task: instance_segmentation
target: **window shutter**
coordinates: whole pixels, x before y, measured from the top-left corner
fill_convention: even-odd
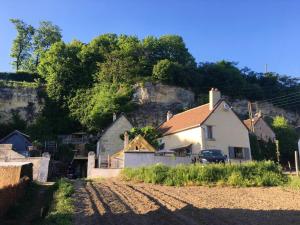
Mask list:
[[[244,159],[249,160],[250,160],[250,149],[249,148],[245,148],[243,149],[244,155]]]
[[[234,151],[234,147],[229,147],[229,159],[235,158]]]

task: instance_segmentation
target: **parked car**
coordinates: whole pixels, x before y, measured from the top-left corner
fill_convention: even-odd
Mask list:
[[[206,150],[202,150],[199,154],[199,159],[200,163],[225,163],[227,156],[225,155],[223,155],[222,151],[217,149],[208,149]]]

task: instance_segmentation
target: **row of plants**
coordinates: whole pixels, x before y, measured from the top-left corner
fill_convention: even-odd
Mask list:
[[[262,161],[260,162],[252,162],[240,164],[223,165],[219,164],[213,164],[205,165],[199,164],[183,165],[179,165],[175,167],[169,167],[164,165],[158,164],[151,166],[136,168],[125,168],[122,175],[125,180],[131,180],[149,183],[173,186],[200,185],[222,185],[246,187],[257,186],[277,186],[287,184],[289,180],[287,176],[283,174],[280,166],[272,161]]]

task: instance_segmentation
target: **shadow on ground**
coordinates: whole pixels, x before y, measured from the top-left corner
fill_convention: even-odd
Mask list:
[[[153,196],[142,193],[152,202],[158,206],[156,210],[141,214],[132,210],[134,206],[126,201],[117,194],[112,191],[105,193],[100,189],[92,184],[90,184],[90,191],[87,191],[87,195],[89,199],[92,214],[86,216],[85,206],[83,205],[81,209],[79,207],[76,217],[75,224],[95,225],[99,224],[124,225],[130,224],[135,225],[194,225],[198,224],[205,225],[226,225],[224,224],[236,225],[296,225],[300,224],[300,209],[296,211],[280,210],[272,210],[268,211],[260,210],[239,209],[219,208],[208,209],[204,208],[197,208],[190,204],[185,204],[185,206],[172,211]]]

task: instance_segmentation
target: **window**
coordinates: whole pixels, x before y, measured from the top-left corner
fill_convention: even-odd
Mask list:
[[[239,147],[234,147],[234,158],[239,159],[243,159],[244,158],[243,153],[243,148]]]
[[[213,138],[213,127],[211,126],[206,126],[206,133],[207,139],[212,140]]]

